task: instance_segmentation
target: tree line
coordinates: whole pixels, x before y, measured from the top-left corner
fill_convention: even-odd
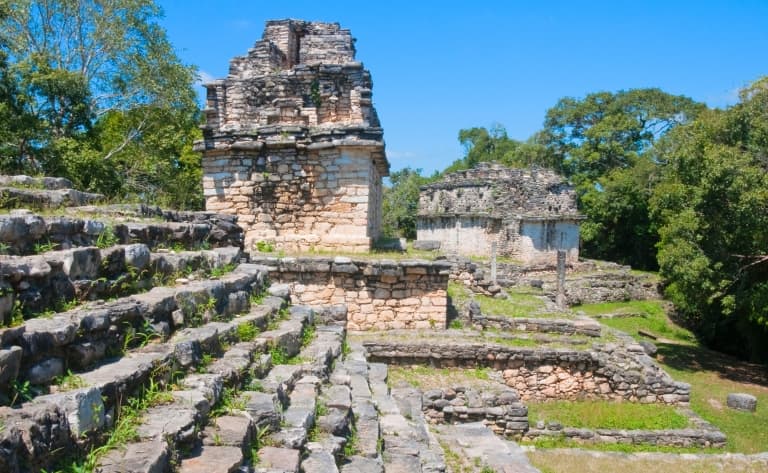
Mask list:
[[[547,111],[542,129],[524,143],[510,138],[501,124],[460,130],[458,137],[465,155],[442,171],[426,177],[417,169],[407,168],[393,173],[384,197],[384,229],[392,235],[414,238],[419,186],[436,180],[446,173],[469,168],[487,160],[514,167],[537,166],[552,168],[566,177],[576,188],[580,210],[587,218],[581,226],[582,256],[615,261],[641,269],[659,271],[665,285],[665,294],[674,302],[680,317],[711,347],[755,360],[768,360],[768,154],[768,77],[759,79],[741,91],[738,103],[724,109],[711,109],[687,97],[669,94],[655,88],[592,93],[582,98],[563,98]]]

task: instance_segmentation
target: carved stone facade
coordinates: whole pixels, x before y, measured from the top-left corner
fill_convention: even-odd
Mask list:
[[[579,249],[579,223],[584,217],[577,212],[575,192],[563,179],[552,171],[541,169],[512,169],[496,164],[482,163],[475,168],[450,174],[440,181],[421,188],[417,226],[418,240],[435,240],[440,242],[442,251],[467,255],[490,256],[492,243],[497,243],[497,254],[516,259],[528,264],[555,263],[557,250],[565,250],[569,262],[577,262]]]
[[[246,248],[262,241],[286,251],[330,250],[366,251],[380,234],[382,177],[388,175],[389,165],[385,155],[382,129],[371,99],[372,76],[355,58],[354,40],[349,31],[334,23],[322,23],[293,20],[268,21],[263,36],[246,55],[232,59],[228,78],[207,83],[206,123],[203,127],[203,140],[195,144],[203,154],[203,184],[207,210],[238,215],[238,223],[244,227]]]

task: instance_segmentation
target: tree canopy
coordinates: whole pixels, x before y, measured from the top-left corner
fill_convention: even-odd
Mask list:
[[[196,76],[195,68],[181,63],[157,20],[162,12],[153,0],[11,0],[3,3],[0,36],[0,171],[9,172],[46,173],[69,177],[82,188],[124,198],[157,199],[183,207],[196,206],[201,202],[200,192],[178,182],[179,175],[188,178],[199,177],[199,160],[191,151],[191,143],[196,134],[198,110],[192,86]]]
[[[709,110],[694,122],[675,130],[662,140],[655,150],[655,158],[663,165],[660,181],[653,191],[650,203],[650,210],[659,232],[658,259],[662,276],[668,281],[667,293],[683,316],[711,346],[754,359],[768,360],[768,250],[768,82],[768,78],[764,78],[742,91],[738,104],[726,110]]]

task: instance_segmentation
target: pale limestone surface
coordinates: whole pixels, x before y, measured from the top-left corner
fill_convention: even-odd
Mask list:
[[[512,169],[496,164],[481,163],[476,168],[449,174],[440,181],[423,187],[421,191],[417,224],[417,240],[438,241],[443,252],[472,256],[490,256],[492,244],[497,244],[497,254],[514,258],[526,264],[554,264],[557,250],[565,250],[568,263],[578,261],[579,247],[579,223],[583,218],[576,208],[576,194],[563,178],[551,171],[543,169]]]
[[[207,210],[238,215],[238,223],[245,228],[246,249],[259,242],[269,243],[277,249],[292,251],[367,251],[380,235],[382,190],[381,179],[389,173],[389,165],[384,152],[383,132],[372,103],[370,74],[355,58],[354,40],[349,32],[335,23],[308,22],[296,20],[268,21],[263,37],[246,55],[231,60],[229,77],[206,84],[208,91],[203,141],[196,143],[196,149],[203,152],[203,185]]]

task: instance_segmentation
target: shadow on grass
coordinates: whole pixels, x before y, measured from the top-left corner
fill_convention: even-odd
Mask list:
[[[768,367],[763,365],[745,362],[733,357],[698,346],[659,343],[657,356],[659,361],[677,370],[691,372],[704,370],[718,373],[720,377],[737,382],[752,383],[768,387]]]

